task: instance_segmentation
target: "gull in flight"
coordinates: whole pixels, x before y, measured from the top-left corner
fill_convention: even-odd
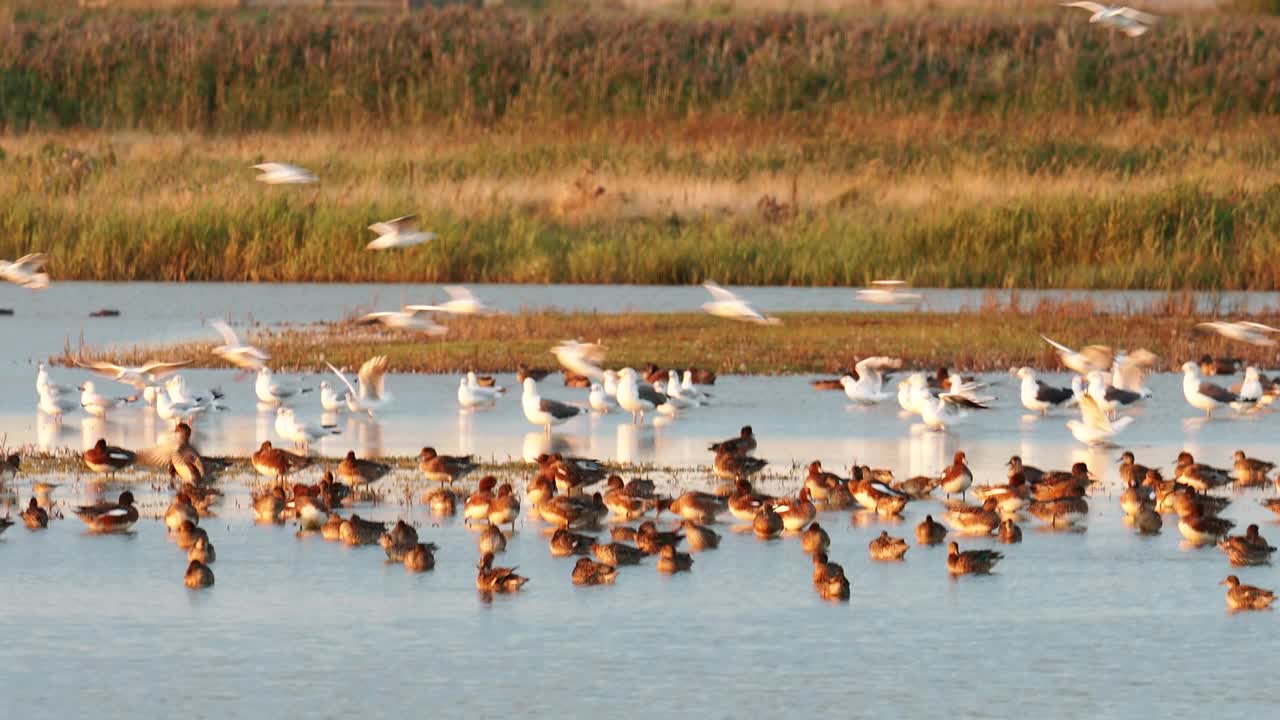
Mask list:
[[[1082,443],[1092,446],[1108,444],[1113,437],[1121,432],[1133,421],[1133,417],[1123,417],[1114,421],[1109,420],[1092,396],[1086,394],[1081,397],[1079,404],[1082,417],[1081,421],[1073,420],[1067,421],[1067,427],[1075,438]]]
[[[354,325],[367,325],[380,324],[388,328],[417,331],[421,331],[433,336],[439,336],[447,333],[447,327],[437,324],[429,317],[418,314],[436,310],[435,306],[427,306],[416,305],[405,306],[399,311],[381,311],[369,313],[355,320]]]
[[[1201,380],[1198,367],[1196,363],[1188,361],[1183,364],[1182,369],[1184,373],[1183,384],[1183,390],[1186,401],[1194,408],[1205,411],[1207,417],[1211,418],[1213,410],[1223,404],[1231,405],[1235,408],[1241,399],[1238,395],[1220,386]]]
[[[428,242],[438,238],[435,233],[419,230],[416,223],[417,215],[412,214],[369,225],[367,227],[379,236],[365,246],[367,250],[375,250],[410,247]]]
[[[495,404],[498,397],[505,393],[505,388],[498,386],[487,387],[479,385],[476,375],[473,371],[469,371],[466,377],[460,379],[459,388],[457,394],[459,405],[465,408],[471,408],[483,406],[491,406]]]
[[[1149,26],[1159,21],[1157,16],[1124,6],[1106,6],[1099,3],[1085,0],[1061,4],[1065,7],[1080,8],[1091,12],[1090,23],[1095,23],[1124,32],[1128,37],[1135,38],[1141,36],[1149,30]]]
[[[298,420],[293,408],[281,407],[276,410],[275,431],[284,439],[292,441],[297,446],[308,449],[312,442],[329,435],[335,435],[340,433],[335,425],[313,424]]]
[[[897,280],[878,280],[872,282],[871,287],[858,290],[855,295],[859,301],[872,304],[887,305],[912,305],[920,303],[923,297],[919,294],[906,292],[902,290],[906,285],[905,281]]]
[[[271,359],[269,355],[255,346],[241,342],[234,330],[225,322],[218,320],[211,322],[211,326],[223,336],[224,344],[213,348],[212,352],[225,361],[246,371],[256,371],[265,367],[265,361]]]
[[[1137,393],[1145,398],[1150,397],[1152,392],[1145,386],[1145,380],[1154,367],[1159,358],[1153,353],[1144,349],[1139,349],[1129,353],[1120,352],[1115,357],[1111,373],[1111,382],[1116,388]]]
[[[847,397],[855,403],[871,405],[877,404],[891,396],[883,390],[883,380],[880,370],[901,368],[902,363],[901,359],[879,356],[861,359],[854,367],[858,376],[857,381],[849,374],[839,379]]]
[[[372,418],[377,411],[385,410],[391,404],[393,397],[385,389],[385,375],[389,367],[389,359],[386,355],[372,356],[362,364],[357,374],[359,389],[352,385],[343,373],[326,360],[326,365],[335,373],[347,388],[347,406],[352,413],[366,413]]]
[[[1021,401],[1026,409],[1045,415],[1049,409],[1068,404],[1076,398],[1071,388],[1054,387],[1046,384],[1038,379],[1034,370],[1028,367],[1023,367],[1018,370],[1017,376],[1021,379],[1020,396]]]
[[[92,381],[87,381],[80,386],[81,393],[80,404],[87,414],[96,417],[105,418],[108,411],[126,403],[134,402],[138,396],[113,397],[109,398],[97,393]]]
[[[1268,336],[1272,333],[1280,332],[1278,329],[1258,323],[1245,321],[1235,322],[1214,321],[1210,322],[1199,323],[1196,328],[1202,328],[1206,331],[1214,332],[1225,338],[1258,346],[1276,346],[1276,341]]]
[[[282,184],[308,184],[316,182],[317,178],[307,170],[298,166],[282,163],[271,162],[253,165],[252,167],[260,172],[256,180],[263,183],[275,185]]]
[[[410,305],[405,308],[420,311],[429,311],[442,312],[454,315],[497,315],[502,313],[486,304],[464,286],[444,286],[444,290],[450,299],[441,304],[421,305]]]
[[[597,343],[582,343],[575,340],[562,341],[550,351],[568,372],[595,380],[603,379],[603,371],[599,365],[604,359],[606,347]]]
[[[30,253],[13,262],[0,260],[0,278],[31,290],[43,290],[49,286],[49,275],[41,271],[43,267],[50,259],[46,253]]]
[[[1096,345],[1087,346],[1078,352],[1055,341],[1041,334],[1042,340],[1044,340],[1056,349],[1064,366],[1083,376],[1094,370],[1107,370],[1113,365],[1113,354],[1111,349],[1106,346]]]
[[[527,419],[531,424],[544,426],[546,434],[550,438],[552,426],[561,424],[581,413],[581,408],[551,399],[543,398],[538,393],[536,381],[532,378],[525,378],[523,382],[522,408]]]
[[[703,282],[703,287],[711,294],[712,300],[702,305],[703,310],[713,316],[760,324],[773,325],[782,324],[780,319],[765,316],[754,305],[740,298],[732,292],[711,281]]]
[[[150,361],[140,366],[123,366],[105,361],[87,361],[76,360],[77,365],[90,371],[114,381],[134,386],[140,390],[157,383],[160,379],[168,376],[176,372],[178,368],[189,365],[191,361],[166,362],[162,361]]]
[[[258,371],[255,383],[255,392],[260,402],[269,405],[282,405],[291,400],[295,396],[309,391],[309,388],[303,388],[296,383],[286,381],[275,377],[270,369],[264,366]]]

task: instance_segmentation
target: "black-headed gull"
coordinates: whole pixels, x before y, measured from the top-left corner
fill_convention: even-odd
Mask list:
[[[435,233],[419,230],[416,223],[417,215],[412,214],[369,225],[367,227],[379,236],[366,245],[366,249],[375,250],[409,247],[425,243],[437,238]]]
[[[588,403],[593,411],[603,414],[608,413],[613,409],[617,407],[616,400],[606,392],[600,383],[592,383],[588,395]]]
[[[49,286],[49,274],[40,271],[50,258],[46,253],[30,253],[12,262],[0,260],[0,278],[31,290],[43,290]]]
[[[357,325],[367,325],[380,324],[390,328],[405,330],[420,331],[435,336],[447,334],[448,328],[434,322],[427,313],[437,310],[435,306],[410,305],[404,307],[399,311],[380,311],[368,313],[353,321]]]
[[[702,286],[712,295],[712,300],[702,305],[703,310],[713,316],[760,324],[774,325],[781,324],[781,320],[766,316],[758,310],[755,306],[728,290],[711,281],[705,281]]]
[[[281,407],[276,410],[275,430],[279,436],[294,443],[299,447],[308,448],[312,442],[327,436],[341,434],[336,426],[331,424],[318,424],[300,421],[292,408]]]
[[[39,363],[38,368],[36,383],[37,394],[68,395],[72,393],[77,389],[75,386],[59,384],[53,382],[48,371],[47,366],[43,363]]]
[[[497,386],[486,387],[480,385],[474,372],[468,372],[466,377],[461,378],[457,394],[459,405],[465,408],[470,408],[495,405],[497,399],[505,392],[505,388]]]
[[[156,384],[159,380],[172,374],[179,368],[191,364],[190,360],[169,362],[163,361],[150,361],[139,366],[123,366],[105,361],[88,361],[76,360],[76,364],[83,368],[114,381],[131,385],[139,389]]]
[[[441,312],[453,315],[497,315],[502,313],[485,303],[467,288],[463,286],[444,286],[444,290],[450,299],[440,304],[420,305],[410,305],[406,309]]]
[[[260,402],[269,405],[282,405],[290,401],[299,394],[309,392],[309,388],[303,388],[298,383],[289,381],[276,377],[270,369],[264,366],[258,372],[255,381],[255,393]]]
[[[366,413],[372,418],[375,412],[385,410],[393,402],[393,397],[385,390],[385,375],[389,368],[389,360],[386,355],[370,357],[361,366],[357,374],[359,389],[352,385],[343,373],[326,361],[326,365],[339,377],[347,388],[347,406],[352,413]]]
[[[294,165],[283,163],[270,162],[253,165],[252,167],[260,172],[255,180],[267,184],[307,184],[316,182],[317,178],[304,168]]]
[[[541,397],[538,392],[536,381],[532,378],[525,378],[523,382],[522,407],[527,420],[532,424],[544,426],[547,436],[551,436],[551,426],[561,424],[581,413],[581,408],[551,399]]]
[[[319,385],[320,391],[320,400],[322,409],[328,413],[335,413],[340,412],[346,409],[347,399],[347,393],[335,391],[331,385],[326,381],[321,381]]]
[[[224,344],[213,348],[212,352],[225,361],[243,370],[250,371],[257,371],[264,367],[266,361],[270,359],[269,355],[255,346],[242,342],[232,328],[225,322],[217,320],[209,324],[223,336]]]
[[[80,387],[81,392],[80,404],[87,414],[96,417],[105,418],[108,411],[124,404],[136,401],[137,396],[106,397],[97,392],[92,381],[86,381]]]
[[[856,364],[855,369],[858,376],[856,380],[850,375],[841,376],[840,382],[848,399],[859,404],[877,404],[891,396],[883,390],[883,379],[880,370],[897,369],[903,365],[900,359],[881,356],[863,358]]]
[[[1220,386],[1207,382],[1202,381],[1199,372],[1199,368],[1196,363],[1188,361],[1183,364],[1182,369],[1184,373],[1183,384],[1183,390],[1186,401],[1193,407],[1206,412],[1206,417],[1212,418],[1212,413],[1219,405],[1239,403],[1240,399],[1238,395]]]
[[[1125,6],[1107,6],[1087,0],[1080,0],[1075,2],[1061,3],[1065,7],[1079,8],[1091,12],[1090,22],[1121,31],[1130,37],[1138,37],[1144,34],[1149,30],[1149,26],[1159,21],[1157,16]]]
[[[1091,446],[1108,444],[1113,437],[1121,432],[1133,421],[1133,417],[1123,417],[1114,421],[1110,420],[1091,395],[1086,394],[1080,397],[1079,405],[1081,412],[1081,421],[1071,420],[1067,422],[1067,427],[1078,441]]]
[[[1096,345],[1087,346],[1078,352],[1055,341],[1041,334],[1042,340],[1044,340],[1056,349],[1064,366],[1081,375],[1085,375],[1094,370],[1107,370],[1112,366],[1114,357],[1112,350],[1106,346]]]
[[[1034,370],[1028,367],[1023,367],[1018,370],[1017,376],[1021,379],[1020,399],[1025,408],[1043,415],[1047,413],[1049,409],[1061,406],[1074,400],[1075,396],[1071,388],[1066,388],[1049,386],[1038,379]]]
[[[1214,321],[1198,323],[1196,328],[1216,333],[1225,338],[1258,346],[1275,346],[1276,342],[1269,334],[1280,332],[1280,330],[1263,324],[1246,321],[1232,322]]]

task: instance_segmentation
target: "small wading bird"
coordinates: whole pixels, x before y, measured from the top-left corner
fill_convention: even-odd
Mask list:
[[[368,229],[377,234],[377,238],[366,245],[366,249],[375,250],[410,247],[425,243],[438,237],[433,233],[419,230],[416,224],[417,215],[412,214],[369,225]]]
[[[1079,8],[1091,12],[1090,23],[1095,23],[1113,29],[1121,31],[1131,38],[1136,38],[1146,33],[1152,24],[1158,22],[1159,18],[1154,15],[1123,6],[1107,6],[1086,0],[1082,0],[1077,2],[1061,3],[1065,7]]]
[[[711,281],[705,281],[702,286],[712,295],[712,301],[702,304],[702,309],[707,313],[713,316],[766,325],[776,325],[781,324],[781,320],[766,316],[748,301],[742,299],[732,292]]]
[[[308,184],[316,182],[317,178],[307,170],[298,166],[282,163],[270,162],[253,165],[252,167],[259,171],[256,180],[265,184],[277,185],[284,184]]]
[[[43,290],[49,286],[49,274],[40,271],[50,258],[46,253],[32,253],[21,257],[13,262],[0,260],[0,278],[31,290]]]

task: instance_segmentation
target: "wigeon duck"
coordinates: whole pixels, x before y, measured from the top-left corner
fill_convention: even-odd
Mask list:
[[[840,601],[849,599],[850,593],[850,584],[840,564],[829,562],[826,552],[818,552],[813,555],[813,585],[822,599]]]
[[[184,483],[179,490],[185,494],[200,517],[205,517],[211,514],[211,509],[222,497],[222,492],[214,487],[205,485],[199,486],[189,483]]]
[[[621,543],[613,542],[608,544],[594,543],[591,547],[591,553],[600,561],[614,566],[631,565],[638,565],[646,555],[639,548]]]
[[[518,497],[513,494],[512,486],[508,483],[503,483],[498,489],[496,495],[490,500],[487,518],[490,525],[504,525],[509,524],[514,532],[514,524],[520,513],[521,505]]]
[[[13,479],[17,473],[21,471],[21,455],[13,453],[0,460],[0,483]]]
[[[497,478],[491,475],[485,475],[479,482],[477,489],[470,494],[464,503],[463,513],[465,523],[469,524],[473,521],[488,521],[489,507],[493,497],[493,493],[497,485]]]
[[[450,517],[456,514],[457,497],[452,491],[444,487],[438,487],[430,490],[424,494],[423,499],[429,507],[432,514],[438,516],[446,516]]]
[[[1280,498],[1268,498],[1260,501],[1260,505],[1261,505],[1276,514],[1280,516]]]
[[[984,501],[989,498],[994,498],[997,502],[999,511],[1004,515],[1010,515],[1016,513],[1027,505],[1030,492],[1029,487],[1023,475],[1019,473],[1014,475],[1006,485],[975,487],[975,496]]]
[[[1120,500],[1121,507],[1126,515],[1132,517],[1145,507],[1154,506],[1154,498],[1150,489],[1141,485],[1139,478],[1131,477],[1127,480],[1128,486],[1121,495]]]
[[[126,469],[135,463],[137,459],[136,453],[117,447],[108,445],[104,438],[99,438],[94,445],[83,453],[83,459],[87,467],[96,473],[111,474]]]
[[[980,574],[989,574],[996,564],[1003,558],[1003,554],[997,551],[983,549],[961,552],[957,543],[953,541],[948,546],[947,570],[951,575]]]
[[[727,502],[722,498],[707,493],[695,491],[690,491],[669,502],[659,502],[659,511],[666,509],[684,519],[691,520],[700,524],[714,523],[717,515],[727,509]]]
[[[690,383],[700,385],[714,385],[717,379],[717,373],[713,371],[693,367],[685,368],[683,375],[688,378]]]
[[[1119,467],[1120,477],[1126,482],[1133,480],[1141,484],[1145,479],[1150,468],[1144,465],[1137,464],[1134,454],[1130,451],[1126,451],[1122,454]]]
[[[685,534],[687,544],[691,552],[700,552],[718,548],[721,536],[713,530],[690,520],[682,520],[681,527]]]
[[[997,532],[997,537],[999,542],[1005,544],[1016,544],[1022,542],[1022,530],[1010,517],[1002,521]]]
[[[188,553],[188,561],[198,561],[204,565],[208,565],[214,563],[216,559],[216,554],[214,546],[210,543],[206,537],[198,537],[193,544]]]
[[[494,555],[490,553],[485,553],[478,564],[476,584],[478,590],[485,592],[507,593],[519,591],[529,579],[515,573],[516,568],[493,567]]]
[[[391,472],[392,466],[365,459],[358,459],[353,451],[348,451],[337,467],[338,476],[354,486],[359,485],[367,486],[381,479]]]
[[[1234,566],[1243,566],[1269,564],[1272,553],[1277,549],[1270,545],[1260,535],[1258,525],[1252,524],[1247,527],[1245,535],[1239,536],[1228,536],[1218,542],[1218,547],[1227,554],[1230,562]]]
[[[342,522],[340,529],[340,538],[343,543],[350,546],[368,545],[377,544],[386,529],[385,523],[365,520],[354,514]]]
[[[845,376],[857,381],[857,377],[850,371],[846,369],[840,371],[840,376],[836,378],[819,378],[810,381],[810,386],[819,391],[844,391],[845,381]]]
[[[595,528],[608,513],[608,509],[604,505],[602,495],[597,493],[590,498],[579,496],[557,496],[539,506],[538,511],[542,518],[553,525],[566,528]]]
[[[557,453],[550,456],[546,464],[542,466],[542,470],[553,478],[558,490],[569,493],[604,480],[607,476],[608,470],[597,460],[580,457],[565,457]]]
[[[184,521],[189,521],[194,524],[198,524],[199,516],[196,510],[185,493],[179,492],[164,514],[164,523],[170,532],[178,530]]]
[[[1053,528],[1072,528],[1087,518],[1089,507],[1087,501],[1082,497],[1068,497],[1053,500],[1037,501],[1030,504],[1027,508],[1028,512]]]
[[[663,545],[660,550],[657,565],[658,573],[671,574],[690,571],[694,562],[690,554],[677,552],[674,545]]]
[[[955,505],[947,512],[945,517],[954,530],[960,533],[968,535],[988,535],[997,528],[1000,522],[1000,517],[997,511],[998,503],[994,498],[989,498],[980,506],[976,506],[960,504]]]
[[[478,467],[478,463],[474,462],[471,455],[459,456],[439,455],[433,447],[423,447],[419,454],[419,462],[418,467],[421,473],[429,480],[447,484],[451,484],[465,477]]]
[[[873,539],[869,545],[870,556],[873,560],[882,561],[902,561],[909,547],[905,539],[890,536],[886,531],[882,531],[879,537]]]
[[[184,422],[178,422],[175,427],[172,435],[159,446],[146,451],[138,456],[145,455],[145,459],[148,464],[167,469],[171,476],[179,478],[183,481],[198,485],[214,472],[213,463],[208,463],[190,443],[192,432],[190,425]]]
[[[519,383],[523,383],[526,378],[530,378],[537,382],[539,382],[549,375],[552,371],[547,369],[539,368],[532,368],[522,362],[517,364],[517,369],[516,376]]]
[[[211,569],[205,564],[199,560],[191,560],[184,574],[184,583],[187,588],[196,589],[211,587],[214,583],[214,575]]]
[[[966,463],[966,454],[962,451],[958,451],[954,454],[952,464],[943,471],[941,478],[940,485],[945,493],[949,496],[958,493],[964,495],[973,482],[973,475]]]
[[[33,530],[47,528],[49,519],[47,511],[40,507],[35,497],[31,497],[28,506],[21,514],[22,519],[26,527]]]
[[[910,478],[890,484],[893,489],[913,499],[923,499],[929,497],[941,482],[941,477],[914,476]]]
[[[830,545],[830,538],[827,532],[817,522],[813,522],[804,532],[801,538],[802,548],[805,553],[811,555],[815,553],[827,551]]]
[[[293,489],[293,498],[287,503],[282,518],[286,515],[297,519],[302,530],[308,532],[320,529],[329,518],[329,506],[307,486],[295,485]]]
[[[1082,462],[1073,463],[1072,470],[1068,473],[1056,471],[1048,473],[1043,477],[1041,481],[1031,486],[1031,495],[1034,500],[1043,501],[1054,500],[1066,498],[1083,498],[1093,479],[1086,464]]]
[[[1135,529],[1140,533],[1146,535],[1151,535],[1158,534],[1162,528],[1163,521],[1160,515],[1151,504],[1141,506],[1141,508],[1132,516],[1132,522]]]
[[[1187,515],[1197,512],[1207,516],[1216,516],[1227,507],[1230,502],[1229,498],[1208,495],[1197,491],[1193,488],[1176,483],[1173,489],[1163,495],[1163,506],[1172,510],[1179,515]]]
[[[638,526],[635,541],[638,548],[643,552],[649,555],[658,554],[664,546],[678,546],[685,536],[679,532],[662,532],[657,530],[656,524],[652,521],[645,521]]]
[[[641,517],[656,507],[657,503],[656,499],[644,497],[635,497],[628,492],[622,479],[616,475],[609,478],[607,488],[603,495],[605,504],[616,518],[629,521]]]
[[[319,529],[321,535],[324,540],[337,542],[342,540],[341,529],[346,519],[336,512],[331,514]]]
[[[554,497],[556,493],[556,487],[553,479],[541,474],[537,474],[527,483],[525,495],[531,505],[537,507]]]
[[[257,451],[253,452],[251,456],[252,465],[258,473],[266,477],[277,479],[282,479],[288,476],[293,471],[302,469],[310,465],[310,459],[298,454],[274,447],[270,441],[264,441]]]
[[[629,526],[615,526],[610,528],[610,539],[616,542],[635,543],[637,534],[637,529]]]
[[[76,509],[76,515],[88,526],[91,531],[101,533],[126,531],[139,519],[139,514],[134,504],[134,497],[132,493],[126,490],[120,494],[117,503],[101,503],[90,506],[81,506]]]
[[[424,572],[433,569],[435,564],[434,552],[438,547],[433,543],[419,543],[405,553],[403,561],[407,571],[414,572]]]
[[[900,515],[908,501],[907,495],[893,489],[882,481],[873,479],[871,472],[862,472],[860,477],[856,482],[856,487],[851,488],[855,500],[866,509],[883,516],[890,517]]]
[[[934,545],[939,544],[944,541],[947,533],[946,527],[934,521],[931,515],[927,515],[925,519],[916,527],[915,532],[917,543],[921,545]]]
[[[772,497],[754,492],[749,482],[744,479],[737,479],[733,492],[728,496],[727,503],[728,510],[735,518],[747,522],[753,521],[761,508],[775,501]]]
[[[813,520],[816,515],[816,508],[810,499],[807,488],[801,488],[796,498],[779,500],[774,506],[774,510],[781,518],[785,530],[792,531],[800,531]]]
[[[1256,485],[1266,483],[1268,474],[1275,468],[1275,463],[1248,457],[1241,449],[1234,452],[1234,466],[1236,483],[1243,485]]]
[[[549,542],[551,554],[556,557],[565,557],[573,555],[587,555],[591,553],[592,546],[595,542],[595,537],[574,533],[564,528],[558,528],[552,535]]]
[[[1219,584],[1229,586],[1226,596],[1228,608],[1232,610],[1260,610],[1267,609],[1275,600],[1275,592],[1253,586],[1241,584],[1237,576],[1231,575]]]
[[[757,442],[750,425],[741,427],[739,436],[711,444],[708,449],[718,455],[733,455],[744,456],[757,448]]]
[[[1219,540],[1226,536],[1235,525],[1232,521],[1207,515],[1199,506],[1191,506],[1187,514],[1180,515],[1178,526],[1179,530],[1186,540],[1193,544],[1198,545],[1216,544]]]
[[[753,520],[752,525],[753,532],[761,539],[771,539],[777,537],[784,529],[783,520],[771,505],[764,505],[759,511]]]
[[[563,371],[563,383],[565,387],[579,389],[589,388],[592,383],[591,378],[567,371]]]
[[[402,562],[405,554],[418,544],[418,535],[416,529],[401,519],[390,530],[382,534],[378,540],[379,545],[383,548],[388,560],[394,562]]]
[[[190,520],[183,520],[179,526],[175,529],[175,540],[179,549],[188,550],[193,547],[197,540],[201,538],[208,539],[207,531],[199,527]]]
[[[572,584],[577,585],[601,585],[614,584],[618,571],[616,567],[603,563],[593,561],[589,558],[583,557],[576,562],[571,574]]]
[[[720,453],[715,456],[713,464],[714,473],[718,477],[729,479],[743,479],[762,470],[767,464],[766,460],[747,455],[741,455],[725,453]]]
[[[1177,457],[1174,479],[1192,487],[1201,492],[1207,492],[1213,488],[1225,486],[1231,484],[1233,480],[1230,473],[1227,469],[1215,467],[1196,462],[1191,453],[1183,451]]]
[[[821,462],[816,460],[809,464],[808,473],[804,482],[804,487],[809,490],[811,497],[816,500],[824,502],[828,500],[831,489],[844,485],[847,481],[834,473],[823,470]]]
[[[482,530],[477,540],[478,547],[481,554],[489,553],[496,554],[505,551],[507,542],[506,537],[497,526],[491,524]]]

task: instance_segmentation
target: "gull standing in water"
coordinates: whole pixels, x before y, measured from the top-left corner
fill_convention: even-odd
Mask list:
[[[50,259],[46,253],[32,253],[21,257],[15,261],[0,260],[0,278],[31,290],[42,290],[48,288],[50,280],[48,274],[41,271],[43,267]]]
[[[1021,379],[1020,399],[1025,408],[1042,415],[1047,414],[1048,410],[1066,404],[1075,399],[1075,395],[1071,388],[1063,388],[1050,386],[1037,379],[1035,371],[1028,367],[1023,367],[1018,370],[1017,376]]]
[[[317,178],[304,168],[294,165],[282,163],[271,162],[252,165],[254,169],[259,170],[259,175],[255,178],[258,182],[275,185],[282,184],[308,184],[316,182]]]
[[[598,413],[603,414],[609,413],[613,408],[617,407],[616,400],[608,394],[602,386],[598,383],[591,383],[588,399],[588,403],[592,410]]]
[[[740,298],[732,292],[711,281],[705,281],[702,286],[712,295],[712,300],[702,305],[703,310],[713,316],[767,325],[777,325],[782,323],[780,319],[765,316],[753,305],[747,301]]]
[[[1235,322],[1214,321],[1199,323],[1196,327],[1207,331],[1216,333],[1225,338],[1258,346],[1274,346],[1278,343],[1268,335],[1279,332],[1280,330],[1258,323],[1245,321]]]
[[[320,391],[320,400],[322,409],[327,413],[337,413],[343,411],[346,407],[348,396],[347,392],[337,392],[333,388],[327,381],[321,381],[319,385]]]
[[[1124,417],[1113,421],[1109,420],[1092,396],[1085,394],[1080,399],[1081,421],[1071,420],[1067,422],[1067,427],[1078,441],[1091,446],[1108,444],[1113,437],[1121,432],[1134,420],[1130,417]]]
[[[444,286],[444,290],[450,299],[441,304],[423,305],[409,305],[407,309],[442,312],[454,315],[497,315],[502,313],[489,306],[476,296],[467,288],[463,286]]]
[[[532,378],[525,378],[523,382],[522,408],[527,419],[531,424],[544,426],[546,434],[550,438],[552,426],[561,424],[580,413],[582,409],[559,401],[543,398],[538,393],[536,381]]]
[[[94,417],[105,418],[108,411],[124,404],[134,402],[138,396],[116,397],[108,398],[97,393],[92,381],[87,381],[80,387],[81,391],[80,404],[86,413]]]
[[[656,391],[652,386],[642,383],[638,380],[636,371],[631,368],[624,368],[619,374],[617,393],[617,402],[622,409],[632,413],[634,423],[638,424],[643,422],[644,413],[650,410],[655,410],[666,404],[668,400],[666,396]]]
[[[1201,380],[1198,367],[1196,363],[1188,361],[1183,364],[1182,368],[1184,373],[1183,384],[1184,399],[1193,407],[1206,412],[1206,417],[1211,418],[1213,410],[1224,404],[1233,405],[1240,402],[1239,396],[1220,386]]]
[[[220,320],[211,322],[211,326],[221,334],[224,340],[224,344],[213,348],[212,352],[225,361],[245,371],[256,371],[262,369],[270,356],[258,347],[241,342],[234,330],[226,323]]]
[[[347,406],[352,413],[366,413],[373,418],[375,411],[385,410],[391,403],[393,398],[385,389],[385,375],[389,367],[389,360],[386,355],[372,357],[363,363],[357,375],[359,391],[349,381],[341,371],[326,361],[326,365],[339,377],[347,388]]]
[[[298,420],[293,409],[286,407],[279,407],[276,414],[275,427],[277,434],[303,448],[308,448],[312,442],[329,435],[335,435],[341,433],[333,424],[313,424]]]
[[[1112,29],[1118,30],[1133,38],[1141,36],[1147,32],[1153,24],[1160,20],[1157,16],[1124,6],[1107,6],[1087,0],[1080,0],[1075,2],[1061,3],[1065,7],[1081,8],[1092,13],[1089,22],[1099,24]]]
[[[1088,374],[1088,384],[1086,392],[1093,398],[1098,405],[1109,418],[1114,418],[1117,406],[1128,405],[1141,400],[1142,396],[1138,393],[1119,389],[1105,384],[1102,371],[1093,371]]]
[[[155,385],[159,380],[172,374],[179,368],[189,365],[191,361],[166,362],[162,361],[150,361],[140,366],[123,366],[105,361],[88,361],[76,360],[76,364],[83,368],[114,381],[131,385],[141,390],[150,385]]]
[[[438,238],[433,232],[420,231],[416,224],[417,215],[412,214],[369,225],[367,227],[379,236],[365,246],[367,250],[376,250],[409,247],[418,245]]]
[[[36,381],[37,394],[64,395],[70,394],[77,389],[75,386],[59,384],[52,382],[47,367],[44,363],[39,363]]]
[[[255,392],[260,402],[269,405],[282,405],[293,399],[295,396],[309,391],[292,382],[285,381],[275,377],[270,369],[264,366],[258,371],[255,383]]]
[[[474,372],[468,372],[466,377],[460,379],[459,387],[457,393],[457,398],[460,405],[465,408],[472,408],[482,406],[491,406],[495,404],[498,397],[505,393],[505,388],[496,386],[490,387],[480,386]]]
[[[856,381],[850,374],[839,378],[846,396],[855,403],[871,405],[877,404],[890,397],[889,393],[883,391],[883,379],[880,371],[886,369],[896,369],[901,367],[902,360],[894,358],[878,356],[861,359],[855,366],[858,377]]]

